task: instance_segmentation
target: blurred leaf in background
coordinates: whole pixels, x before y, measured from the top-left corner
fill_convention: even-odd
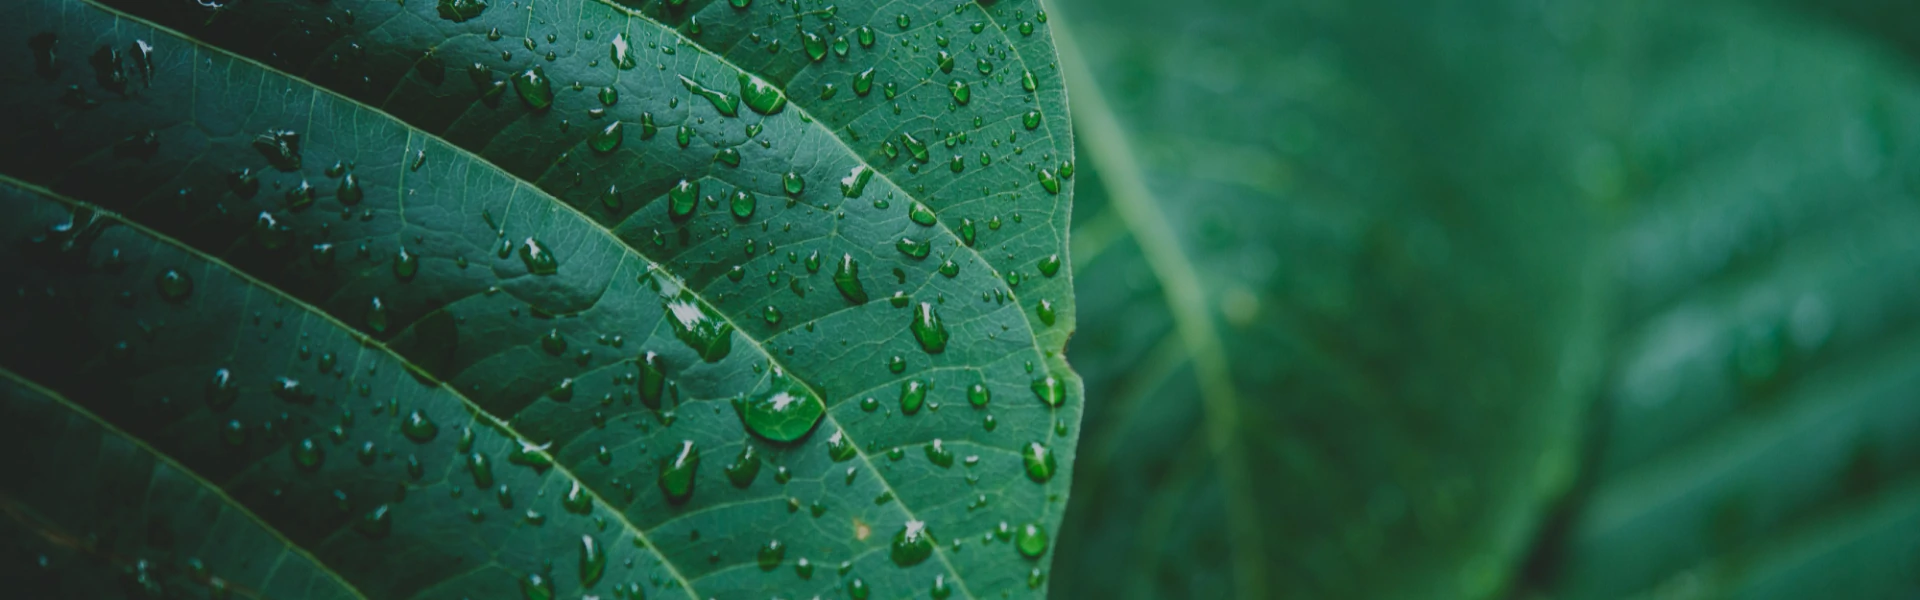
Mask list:
[[[1913,197],[1920,139],[1919,8],[1869,0],[1836,3],[1487,0],[1238,1],[1062,0],[1055,15],[1083,157],[1072,241],[1083,325],[1070,350],[1089,397],[1075,496],[1061,539],[1053,585],[1060,597],[1909,597],[1920,592],[1920,345],[1912,341],[1920,287],[1920,210]]]

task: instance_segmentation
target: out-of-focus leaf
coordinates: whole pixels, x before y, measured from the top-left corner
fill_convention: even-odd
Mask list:
[[[18,59],[0,62],[0,243],[10,280],[0,303],[0,368],[100,416],[100,433],[153,453],[72,478],[135,487],[161,457],[198,476],[337,578],[370,597],[499,597],[1042,596],[1052,549],[1071,479],[1081,391],[1060,352],[1075,322],[1064,243],[1073,185],[1070,131],[1047,18],[1030,0],[959,6],[943,3],[668,2],[636,8],[605,2],[383,1],[105,2],[30,0],[0,24]],[[16,557],[47,553],[55,585],[144,561],[165,586],[208,585],[191,567],[195,552],[154,536],[95,530],[66,513],[20,520],[8,544]],[[155,519],[197,506],[171,498],[102,515],[102,524]],[[208,552],[206,568],[249,570],[255,557]],[[38,480],[7,478],[0,492],[23,500]],[[114,538],[113,548],[70,548],[68,536]],[[408,435],[416,410],[438,433]],[[50,589],[42,596],[92,595],[87,587]]]
[[[1073,42],[1063,45],[1088,165],[1075,236],[1087,327],[1073,349],[1092,396],[1077,507],[1064,534],[1060,590],[1139,597],[1489,597],[1906,597],[1920,587],[1918,404],[1911,402],[1920,350],[1912,341],[1920,260],[1913,186],[1920,95],[1914,81],[1906,7],[1893,3],[1605,3],[1420,1],[1239,3],[1217,0],[1185,4],[1179,20],[1144,2],[1065,4]],[[1164,256],[1169,245],[1184,253],[1208,302],[1202,321],[1223,341],[1237,401],[1230,427],[1209,427],[1203,359],[1187,342]],[[1217,432],[1229,431],[1244,474],[1223,469]],[[1154,210],[1128,219],[1128,201]],[[1256,546],[1263,562],[1235,564]]]
[[[1533,3],[1441,2],[1302,3],[1205,1],[1182,4],[1177,19],[1155,2],[1063,2],[1063,50],[1086,165],[1075,239],[1084,328],[1071,354],[1089,383],[1090,412],[1076,507],[1063,540],[1059,590],[1073,597],[1483,597],[1503,589],[1548,501],[1572,480],[1577,409],[1595,354],[1598,326],[1592,205],[1605,191],[1578,188],[1566,157],[1584,148],[1583,111],[1544,91],[1579,85],[1563,43],[1538,25]]]
[[[1913,202],[1920,145],[1920,82],[1911,66],[1869,39],[1796,11],[1715,6],[1710,13],[1649,8],[1634,21],[1649,41],[1621,49],[1628,57],[1605,75],[1633,80],[1635,92],[1620,107],[1630,118],[1617,130],[1622,168],[1640,174],[1626,222],[1612,244],[1619,317],[1595,416],[1605,433],[1585,486],[1539,575],[1543,591],[1567,598],[1609,598],[1640,592],[1659,598],[1904,598],[1920,591],[1920,508],[1913,489],[1920,484],[1920,409],[1912,394],[1920,379],[1920,347],[1913,338],[1920,321],[1920,207]],[[1839,3],[1827,9],[1850,10],[1866,3]]]

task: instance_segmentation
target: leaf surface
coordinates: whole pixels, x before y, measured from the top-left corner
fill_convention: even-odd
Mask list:
[[[6,25],[19,39],[47,39],[48,58],[0,67],[10,122],[0,171],[13,178],[9,240],[32,240],[11,263],[44,265],[45,296],[12,297],[8,327],[47,334],[48,349],[12,353],[2,366],[67,398],[207,479],[369,597],[507,596],[536,574],[561,593],[690,596],[933,594],[971,597],[1044,594],[1049,551],[1030,558],[1012,547],[1016,527],[1057,530],[1070,476],[1081,392],[1059,352],[1074,324],[1064,231],[1072,189],[1064,101],[1046,29],[1021,2],[967,7],[899,6],[918,27],[901,27],[877,5],[798,11],[767,1],[740,10],[724,2],[644,11],[600,3],[479,4],[247,2],[210,12],[175,4],[118,6],[200,38],[195,40],[91,3],[39,0]],[[818,82],[850,76],[877,67],[872,88],[818,101]],[[350,533],[352,522],[386,504],[395,532],[377,540]],[[239,399],[219,408],[201,399],[220,368],[230,373]],[[581,534],[610,557],[601,580],[581,576]],[[424,409],[440,433],[424,443],[405,437],[411,411]],[[195,280],[184,298],[154,279],[171,268]],[[305,438],[327,455],[315,473],[299,469]],[[236,421],[248,440],[238,449],[221,447],[223,421]],[[966,61],[950,75],[938,70],[937,47]],[[825,55],[812,61],[804,40],[828,33]],[[594,498],[590,515],[566,511],[570,498]],[[616,63],[616,34],[633,68]],[[373,442],[372,467],[354,459]],[[948,84],[968,82],[964,103]],[[409,456],[428,474],[409,476]]]

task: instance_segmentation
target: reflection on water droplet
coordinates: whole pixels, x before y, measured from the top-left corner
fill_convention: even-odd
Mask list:
[[[668,316],[667,320],[675,336],[701,356],[704,361],[711,363],[717,362],[727,356],[731,348],[733,325],[719,318],[696,300],[690,291],[682,290],[679,295],[665,302],[664,307]]]
[[[532,109],[537,111],[545,109],[552,105],[553,97],[551,81],[546,77],[542,68],[535,66],[519,73],[512,78],[513,85],[516,91],[525,103]]]
[[[528,272],[535,275],[552,275],[557,273],[557,258],[543,244],[532,237],[527,237],[523,242],[519,250],[520,257]]]
[[[902,567],[909,567],[919,564],[931,556],[936,542],[923,521],[907,521],[892,540],[891,557],[894,563]]]
[[[742,450],[733,462],[724,469],[726,475],[731,483],[736,487],[743,489],[750,487],[760,471],[762,462],[752,444],[743,444]]]
[[[849,252],[843,255],[832,277],[835,286],[848,301],[855,305],[865,304],[869,298],[859,277],[859,265]]]
[[[168,301],[177,303],[188,297],[193,290],[193,279],[184,272],[177,269],[168,269],[156,277],[156,287],[162,298]]]
[[[909,415],[916,414],[924,405],[928,387],[927,383],[921,380],[916,379],[904,381],[901,386],[900,399],[900,405],[903,413]]]
[[[679,504],[686,502],[691,496],[700,460],[699,452],[692,440],[683,440],[677,452],[670,457],[660,459],[659,464],[660,472],[657,482],[659,487],[670,503]]]
[[[581,583],[584,587],[592,587],[600,581],[605,571],[607,557],[601,545],[590,535],[582,535],[580,545],[579,568],[579,575]]]
[[[741,417],[748,430],[761,438],[776,442],[787,443],[798,441],[810,433],[825,413],[824,403],[803,386],[777,371],[768,392],[743,402]]]
[[[484,0],[438,0],[437,11],[441,18],[458,23],[478,17],[487,9],[488,3]]]
[[[1025,468],[1026,475],[1032,480],[1038,483],[1045,483],[1053,476],[1056,466],[1055,460],[1050,450],[1043,444],[1036,442],[1032,442],[1021,452]]]
[[[770,84],[746,73],[741,73],[738,77],[741,90],[741,96],[752,110],[763,115],[772,115],[782,111],[787,101],[782,92]]]
[[[948,339],[948,333],[934,306],[930,303],[922,302],[914,312],[914,316],[910,323],[910,330],[924,351],[930,354],[939,354],[944,352]]]

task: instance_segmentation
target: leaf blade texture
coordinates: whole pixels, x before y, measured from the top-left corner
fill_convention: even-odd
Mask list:
[[[1071,186],[1051,192],[1028,169],[1072,160],[1063,99],[1047,33],[965,27],[1032,8],[900,6],[925,26],[903,31],[870,6],[810,12],[808,32],[758,26],[778,6],[713,3],[653,14],[613,4],[359,3],[240,3],[207,13],[191,6],[47,1],[29,4],[10,26],[23,40],[50,33],[48,65],[26,60],[1,72],[19,132],[5,161],[15,237],[57,241],[17,260],[40,265],[48,296],[75,308],[118,296],[141,316],[115,325],[70,313],[52,351],[11,353],[5,366],[170,455],[194,450],[220,462],[217,410],[249,411],[237,453],[255,460],[237,500],[370,597],[606,594],[698,597],[793,593],[1043,595],[1049,555],[1025,556],[995,532],[1022,523],[1055,530],[1067,500],[1080,387],[1059,352],[1073,326],[1070,269],[1042,275],[1035,264],[1063,253]],[[933,35],[965,40],[967,55],[1003,60],[1002,82],[974,74],[963,106],[942,84],[938,98],[919,92],[905,65],[925,63]],[[910,91],[885,104],[881,89],[827,103],[800,88],[878,66],[882,86]],[[181,411],[144,420],[94,403],[105,396],[165,398]],[[958,169],[882,150],[911,138],[968,155]],[[101,251],[143,282],[113,293],[89,277]],[[56,310],[36,299],[10,316],[11,330],[51,332]],[[837,31],[855,45],[816,63],[802,46],[817,31]],[[763,31],[788,49],[760,56],[719,42]],[[862,408],[915,382],[925,410]],[[1021,457],[1043,447],[1058,472],[1035,479]],[[836,286],[840,266],[873,298],[855,303]],[[138,358],[111,366],[84,358],[110,345]],[[1034,380],[1058,381],[1059,407],[1034,397]],[[176,446],[154,443],[155,430],[202,437]],[[976,384],[997,400],[979,408],[966,401]],[[1029,306],[1044,299],[1057,311],[1043,324]],[[895,248],[904,238],[928,249],[923,259]],[[1019,85],[1022,60],[1034,67],[1036,86]],[[942,466],[928,447],[961,457]]]

